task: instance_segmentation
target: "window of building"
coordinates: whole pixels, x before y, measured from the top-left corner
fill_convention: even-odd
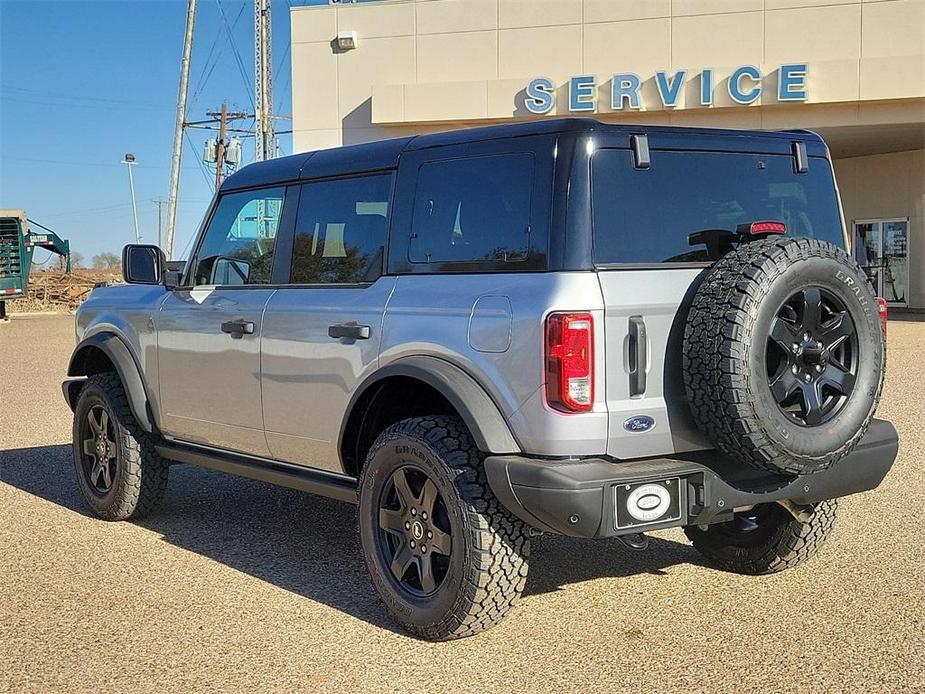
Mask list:
[[[906,305],[909,281],[908,258],[908,217],[887,219],[861,220],[854,223],[854,242],[853,246],[855,258],[870,280],[875,292],[889,303],[902,306]]]
[[[284,187],[226,194],[222,196],[209,224],[198,253],[193,279],[195,285],[237,285],[268,284],[270,280],[278,226],[284,195]]]
[[[794,174],[791,156],[723,152],[653,151],[650,169],[635,169],[629,150],[599,150],[592,159],[592,191],[594,258],[596,264],[617,263],[705,262],[715,260],[727,248],[739,224],[758,221],[779,221],[785,223],[788,235],[817,238],[843,247],[842,223],[831,170],[826,159],[812,158],[808,173]]]
[[[296,284],[327,284],[362,283],[375,281],[381,273],[388,218],[391,174],[382,174],[310,183],[302,186],[293,250],[290,282]]]
[[[534,175],[534,155],[525,153],[484,156],[426,163],[419,170],[414,204],[409,259],[415,263],[448,262],[516,262],[526,259],[529,245],[531,200]]]

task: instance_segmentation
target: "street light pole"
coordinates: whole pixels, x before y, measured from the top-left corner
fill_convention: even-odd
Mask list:
[[[135,156],[130,153],[126,153],[122,162],[127,165],[130,185],[133,212],[136,243],[141,243],[141,235],[139,229],[137,210],[136,200],[133,180],[132,167],[135,163]]]

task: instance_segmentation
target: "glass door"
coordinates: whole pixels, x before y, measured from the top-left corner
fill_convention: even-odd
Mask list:
[[[908,218],[896,218],[894,219],[860,220],[854,223],[854,247],[855,259],[868,276],[878,296],[885,298],[892,305],[905,306],[907,302],[908,282]]]

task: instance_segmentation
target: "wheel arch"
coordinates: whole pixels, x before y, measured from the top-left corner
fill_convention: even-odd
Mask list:
[[[156,431],[146,387],[138,363],[126,343],[117,335],[111,332],[100,332],[84,339],[76,346],[70,360],[67,373],[68,379],[64,384],[64,394],[70,408],[74,411],[82,384],[82,378],[107,371],[115,371],[124,387],[132,413],[140,426],[148,433]]]
[[[436,357],[415,356],[402,358],[378,370],[361,383],[349,402],[338,438],[338,449],[345,472],[357,477],[369,446],[382,429],[400,419],[427,414],[458,414],[469,430],[480,451],[493,454],[520,453],[521,449],[499,408],[480,384],[460,367]],[[400,401],[393,399],[398,393],[403,397]]]

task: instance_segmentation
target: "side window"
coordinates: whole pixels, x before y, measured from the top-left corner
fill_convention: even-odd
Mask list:
[[[296,284],[362,283],[375,281],[381,274],[389,210],[389,200],[392,174],[380,174],[311,183],[302,186],[293,249],[290,282]]]
[[[529,246],[531,200],[534,176],[534,159],[532,153],[483,156],[425,163],[419,168],[413,211],[409,258],[412,263],[501,261],[512,262],[526,260]]]
[[[285,189],[281,187],[222,195],[210,222],[198,252],[193,277],[193,285],[237,285],[268,284],[270,280],[278,226]]]

